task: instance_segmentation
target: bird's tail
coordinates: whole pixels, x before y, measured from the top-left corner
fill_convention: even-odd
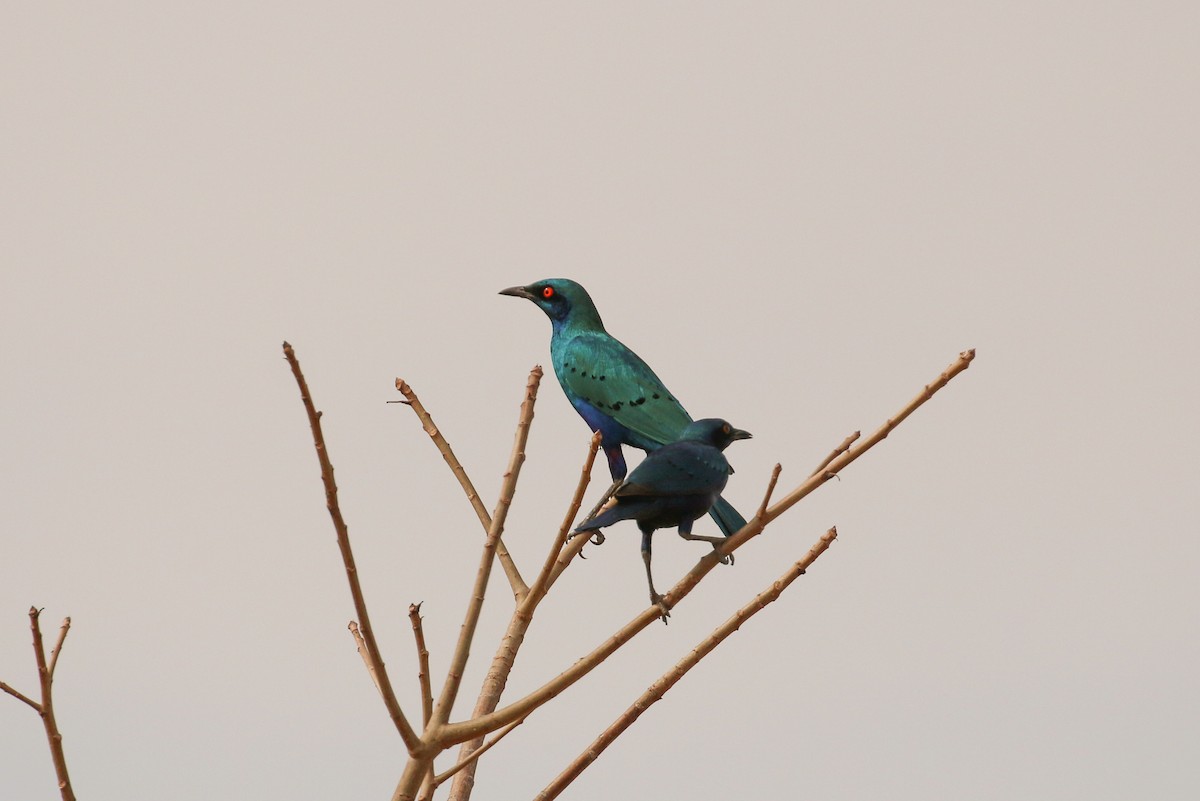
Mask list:
[[[722,497],[718,497],[710,509],[709,514],[726,537],[730,536],[745,526],[746,521],[734,507]]]

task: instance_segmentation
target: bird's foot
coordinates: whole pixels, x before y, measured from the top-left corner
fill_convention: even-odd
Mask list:
[[[590,535],[589,542],[598,545],[602,545],[606,538],[604,534],[599,530],[591,531],[581,531],[577,530],[570,533],[566,539],[568,543],[576,537],[582,535]],[[588,558],[584,554],[582,546],[578,552],[579,558],[584,559]]]
[[[665,625],[669,623],[668,619],[670,616],[670,608],[666,603],[663,596],[653,592],[651,594],[651,603],[659,608],[660,612],[660,618]]]
[[[599,530],[593,530],[583,531],[577,530],[570,533],[567,537],[567,543],[579,535],[590,535],[590,541],[597,546],[603,544],[607,537]]]
[[[700,541],[709,543],[717,553],[721,564],[728,565],[734,564],[734,558],[732,554],[721,553],[720,548],[727,541],[727,537],[718,537],[694,534],[690,532],[679,531],[679,536],[684,539],[690,541]]]

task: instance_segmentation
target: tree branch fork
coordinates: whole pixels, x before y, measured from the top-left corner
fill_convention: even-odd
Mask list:
[[[63,738],[58,726],[53,703],[52,686],[58,660],[71,625],[71,617],[65,618],[60,626],[57,638],[47,659],[40,623],[41,608],[31,607],[28,612],[34,653],[39,682],[40,701],[36,701],[0,680],[0,689],[34,709],[42,720],[63,801],[75,801],[75,796],[68,773],[63,746]]]
[[[348,529],[337,502],[337,490],[317,411],[291,345],[285,342],[282,349],[295,377],[310,423],[329,510],[335,530],[358,620],[350,626],[358,648],[408,754],[392,801],[430,799],[444,783],[453,779],[450,801],[466,801],[470,796],[479,759],[537,709],[597,668],[604,660],[661,616],[658,605],[649,606],[582,658],[521,699],[500,708],[500,697],[539,605],[582,548],[587,538],[566,539],[587,489],[599,445],[599,435],[591,438],[577,486],[562,522],[532,584],[526,583],[502,539],[505,522],[517,485],[542,374],[540,365],[530,371],[519,413],[512,451],[495,507],[489,513],[447,441],[410,385],[398,378],[396,386],[460,484],[486,535],[466,612],[440,694],[431,693],[428,659],[418,605],[409,609],[417,649],[422,703],[422,727],[419,735],[400,707],[374,636],[350,546]],[[669,608],[679,604],[724,557],[736,551],[792,507],[888,436],[898,425],[971,364],[976,352],[968,349],[908,403],[863,440],[857,431],[843,440],[805,480],[773,504],[771,500],[782,468],[776,464],[755,515],[744,527],[704,556],[663,596]],[[785,573],[736,612],[657,681],[543,790],[538,801],[554,798],[622,732],[696,664],[755,614],[768,606],[826,550],[838,534],[832,527]],[[499,561],[515,600],[512,616],[497,648],[470,719],[450,722],[477,628],[493,563]],[[456,763],[441,772],[434,771],[434,760],[449,748],[462,744]]]

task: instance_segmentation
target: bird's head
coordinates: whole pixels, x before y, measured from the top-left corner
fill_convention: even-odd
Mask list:
[[[569,279],[553,278],[539,281],[526,286],[516,286],[501,290],[499,294],[524,298],[534,303],[549,317],[556,328],[568,324],[577,327],[604,330],[598,313],[587,291],[579,284]]]
[[[725,420],[718,418],[705,418],[690,423],[680,435],[679,440],[691,440],[703,442],[722,450],[734,441],[753,437],[749,432],[735,428]]]

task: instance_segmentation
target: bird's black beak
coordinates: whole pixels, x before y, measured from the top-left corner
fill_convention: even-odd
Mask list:
[[[731,441],[747,439],[752,438],[752,433],[738,429],[733,429],[729,434]]]
[[[500,295],[514,296],[530,300],[535,300],[535,295],[530,292],[526,287],[520,286],[516,286],[504,289],[499,292]]]

